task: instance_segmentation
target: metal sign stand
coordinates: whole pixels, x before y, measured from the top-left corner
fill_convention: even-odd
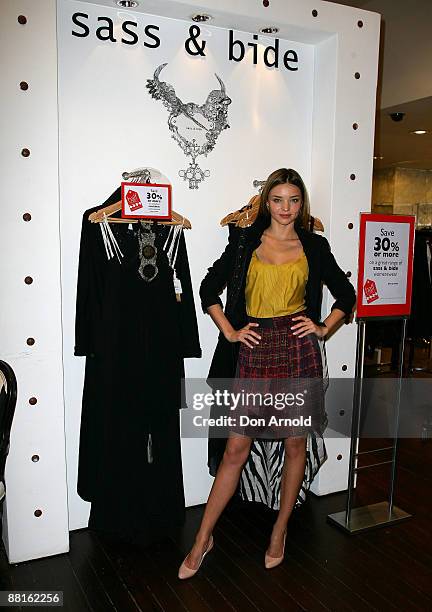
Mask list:
[[[413,516],[393,504],[396,467],[397,436],[398,432],[401,387],[403,374],[404,350],[406,334],[407,317],[402,317],[402,331],[400,347],[399,379],[395,417],[393,445],[369,451],[358,452],[362,397],[365,333],[366,323],[365,319],[358,319],[355,380],[354,385],[352,424],[351,435],[350,456],[346,510],[328,515],[326,520],[350,534],[357,533],[377,527],[390,525]],[[385,464],[391,464],[391,472],[389,494],[387,501],[377,503],[356,508],[353,508],[353,500],[356,476],[359,471]],[[358,457],[367,453],[384,451],[392,449],[392,459],[365,466],[357,467]]]

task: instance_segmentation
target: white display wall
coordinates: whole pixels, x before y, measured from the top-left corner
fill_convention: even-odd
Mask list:
[[[38,215],[24,223],[21,212],[7,207],[8,231],[7,256],[13,263],[6,268],[2,257],[1,279],[9,288],[0,323],[3,341],[0,357],[9,361],[17,373],[19,394],[7,471],[7,494],[4,530],[10,562],[67,551],[67,530],[86,526],[89,508],[76,494],[79,431],[84,358],[73,357],[75,297],[80,228],[83,211],[103,202],[121,182],[122,172],[145,166],[156,167],[172,180],[174,209],[189,218],[193,228],[186,235],[203,357],[186,360],[186,376],[206,377],[218,330],[200,308],[198,288],[208,266],[219,256],[227,241],[227,229],[219,227],[221,217],[245,204],[254,193],[253,180],[263,180],[276,167],[294,167],[302,174],[310,192],[312,213],[321,219],[337,260],[355,284],[356,272],[358,212],[370,209],[370,205],[379,15],[322,2],[271,1],[267,9],[261,1],[217,2],[217,9],[200,4],[199,9],[215,16],[210,25],[200,25],[199,41],[206,40],[205,56],[191,56],[185,48],[194,9],[194,2],[141,2],[138,11],[119,9],[112,2],[40,1],[36,12],[34,3],[6,1],[6,52],[13,60],[8,68],[6,84],[7,123],[2,152],[11,168],[7,186],[11,198],[20,176],[20,188]],[[159,79],[172,85],[181,101],[203,104],[211,90],[220,88],[215,73],[221,78],[232,101],[227,115],[230,128],[222,131],[211,154],[196,161],[211,174],[193,191],[178,174],[189,162],[169,132],[167,108],[149,95],[146,84],[160,64],[168,62]],[[206,439],[181,441],[187,505],[205,502],[212,480],[206,466]],[[317,495],[346,488],[349,440],[327,439],[329,458],[313,484]],[[354,324],[343,327],[326,343],[331,376],[354,376],[356,328]],[[279,67],[267,68],[262,61],[264,48],[274,44],[274,37],[259,35],[257,65],[253,65],[253,47],[249,47],[241,63],[228,60],[229,29],[247,46],[263,25],[279,26]],[[127,45],[121,39],[133,40],[121,27],[127,20],[136,24],[137,44]],[[287,70],[282,59],[287,50],[298,54],[297,70]],[[150,23],[161,42],[156,49],[143,44],[154,42],[144,32]],[[96,37],[97,28],[107,25],[112,21],[111,41]],[[33,83],[25,92],[18,87],[24,73]],[[37,409],[29,412],[28,397],[39,394]],[[32,335],[42,342],[28,348],[24,339]],[[27,286],[22,279],[31,272],[37,282]],[[323,317],[333,301],[325,292]],[[23,145],[32,150],[29,159],[19,155]],[[26,25],[16,21],[19,14],[28,15]],[[66,447],[68,500],[66,504],[65,443]],[[34,508],[42,508],[42,516],[34,517]],[[37,463],[30,461],[35,452],[41,457]]]

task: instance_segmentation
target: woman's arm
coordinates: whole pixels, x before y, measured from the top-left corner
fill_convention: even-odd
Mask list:
[[[208,270],[206,275],[201,283],[199,291],[203,313],[208,313],[207,308],[217,303],[222,309],[222,302],[219,296],[225,288],[234,267],[238,244],[239,232],[238,228],[230,228],[229,241],[225,249],[220,258],[216,260]]]
[[[347,323],[356,300],[356,294],[354,288],[343,271],[338,265],[331,251],[330,246],[326,238],[321,237],[321,245],[322,279],[328,287],[331,293],[336,299],[331,308],[331,313],[323,320],[324,325],[315,324],[311,319],[302,315],[293,318],[293,320],[300,321],[291,327],[294,331],[293,334],[302,337],[310,333],[314,333],[319,337],[325,337],[343,318]]]
[[[258,326],[258,323],[248,323],[246,326],[239,330],[235,330],[223,312],[222,307],[218,304],[209,306],[207,311],[218,328],[229,342],[242,342],[252,349],[254,344],[258,344],[261,337],[258,333],[252,330],[251,327]]]
[[[336,300],[331,307],[331,313],[326,320],[332,326],[343,318],[348,322],[350,316],[356,301],[356,293],[353,286],[342,269],[338,265],[331,251],[329,243],[326,238],[322,237],[322,247],[321,251],[322,263],[322,278],[333,296]],[[340,311],[333,315],[334,310]]]
[[[346,318],[346,313],[338,308],[336,307],[332,309],[330,314],[325,318],[323,322],[326,329],[324,329],[323,335],[327,335],[340,321]]]
[[[309,318],[303,315],[293,317],[292,321],[300,320],[300,323],[297,323],[291,327],[293,334],[302,337],[313,332],[317,336],[322,338],[328,335],[329,332],[336,326],[338,322],[345,318],[346,314],[347,313],[335,307],[324,321],[324,325],[320,324],[316,324]]]
[[[228,244],[220,258],[213,263],[202,282],[200,288],[200,295],[202,308],[204,312],[209,314],[220,331],[229,342],[242,342],[251,348],[256,344],[261,337],[258,333],[252,330],[251,327],[257,326],[257,323],[250,323],[241,329],[235,330],[228,319],[223,312],[222,303],[219,296],[225,287],[233,271],[235,263],[238,246],[239,236],[239,229],[230,227],[230,231]]]

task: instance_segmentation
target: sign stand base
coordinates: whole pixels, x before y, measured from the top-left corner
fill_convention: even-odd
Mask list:
[[[359,452],[358,447],[360,439],[360,419],[362,404],[362,390],[366,319],[358,319],[355,380],[353,402],[350,454],[347,494],[346,510],[327,515],[328,522],[342,529],[347,533],[353,534],[378,527],[386,526],[406,519],[412,516],[393,504],[395,484],[397,442],[397,432],[391,447],[386,447],[373,451],[378,452],[392,449],[392,456],[391,460],[365,466],[358,467],[358,458],[369,451]],[[353,507],[356,478],[359,470],[376,467],[385,463],[391,464],[390,484],[388,501],[381,502],[356,508]],[[404,355],[407,321],[407,317],[402,317],[402,332],[399,350],[400,358],[398,395],[395,412],[394,432],[398,431],[401,385],[403,374]]]
[[[350,521],[347,521],[347,511],[342,511],[327,515],[328,522],[338,527],[347,533],[353,534],[369,530],[381,526],[393,524],[412,517],[412,515],[393,505],[391,511],[389,502],[386,501],[351,509]]]

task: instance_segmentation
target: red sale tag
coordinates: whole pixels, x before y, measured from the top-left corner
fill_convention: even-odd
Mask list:
[[[132,190],[129,190],[126,196],[126,199],[129,205],[130,211],[134,212],[139,209],[143,208],[140,198],[137,192]]]
[[[368,304],[378,299],[379,299],[376,284],[373,280],[367,279],[364,285],[364,291],[366,298],[366,300]]]

